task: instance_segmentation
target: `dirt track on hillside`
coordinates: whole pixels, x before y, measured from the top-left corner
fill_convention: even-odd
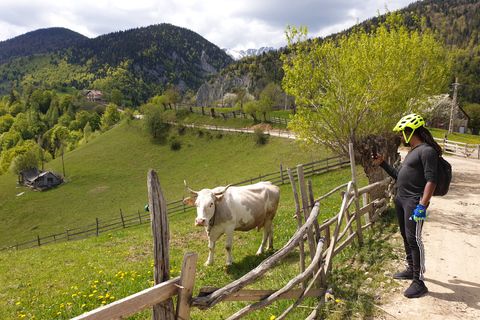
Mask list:
[[[382,316],[375,317],[375,319],[408,319],[435,320],[466,319],[480,319],[480,186],[480,160],[470,159],[454,156],[445,157],[453,166],[453,177],[450,191],[445,197],[434,197],[429,208],[430,215],[426,220],[424,227],[423,236],[426,254],[426,265],[425,282],[430,292],[418,299],[408,299],[403,296],[404,290],[410,285],[410,281],[403,280],[397,281],[402,285],[401,289],[384,298],[386,300],[379,307],[384,311]],[[403,261],[398,262],[398,271],[403,270],[405,265]]]

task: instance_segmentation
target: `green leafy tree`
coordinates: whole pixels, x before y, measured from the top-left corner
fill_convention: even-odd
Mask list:
[[[385,21],[369,32],[357,27],[351,32],[335,39],[306,41],[307,27],[287,27],[286,33],[290,55],[282,54],[284,74],[283,86],[288,94],[294,96],[299,107],[289,126],[299,137],[299,141],[310,147],[325,147],[337,154],[347,156],[349,143],[353,143],[355,151],[355,160],[362,165],[371,182],[381,179],[382,173],[378,166],[372,166],[370,152],[372,144],[376,144],[379,151],[387,158],[396,154],[399,140],[392,130],[397,121],[407,113],[416,112],[428,96],[439,93],[446,80],[448,69],[444,47],[428,29],[410,31],[403,25],[403,16],[398,13],[388,13]]]
[[[260,94],[260,98],[261,100],[267,97],[272,101],[273,105],[277,106],[280,105],[284,104],[285,98],[285,93],[279,85],[272,82],[271,82],[264,88]]]
[[[101,121],[101,117],[98,113],[94,112],[90,115],[88,122],[90,124],[92,131],[95,131],[100,129]]]
[[[119,90],[118,89],[114,89],[111,91],[110,98],[111,102],[115,103],[117,105],[122,105],[122,104],[124,97],[123,93]]]
[[[162,108],[158,105],[151,103],[145,106],[144,111],[144,124],[147,131],[152,134],[153,138],[157,138],[165,130],[166,126],[164,122],[164,118]]]
[[[9,114],[7,114],[0,117],[0,134],[9,131],[14,122],[14,117]]]
[[[110,103],[106,109],[106,110],[102,117],[102,127],[107,128],[117,123],[120,119],[120,113],[118,110],[116,105],[112,103]]]
[[[71,106],[73,108],[72,96],[68,94],[65,94],[60,100],[59,105],[59,109],[62,114],[67,112]]]
[[[17,155],[12,159],[9,167],[9,171],[13,174],[18,174],[23,171],[26,170],[37,167],[40,163],[40,160],[38,150],[38,146],[32,141],[30,140],[25,142],[25,144],[16,151]]]
[[[249,114],[256,122],[256,114],[258,111],[258,107],[256,102],[252,101],[248,102],[243,106],[243,111],[247,114]]]
[[[274,103],[273,102],[268,96],[264,96],[261,100],[257,102],[257,107],[258,111],[262,113],[264,118],[265,123],[266,121],[266,113],[272,111]]]

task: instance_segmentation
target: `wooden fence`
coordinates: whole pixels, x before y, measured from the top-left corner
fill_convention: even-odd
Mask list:
[[[211,115],[214,117],[233,118],[237,118],[254,119],[250,114],[245,113],[240,109],[229,111],[224,111],[224,108],[220,112],[217,108],[209,107],[196,107],[182,104],[178,104],[174,106],[175,111],[182,110],[188,110],[193,113],[196,113],[204,115]],[[264,119],[263,115],[258,114],[257,120],[265,121],[267,122],[281,124],[288,124],[291,120],[286,118],[276,117],[267,115]]]
[[[130,227],[128,226],[138,225],[150,222],[150,213],[147,211],[138,211],[137,213],[125,214],[120,210],[118,216],[109,220],[101,221],[96,217],[95,223],[75,228],[69,228],[64,232],[42,237],[39,234],[35,239],[8,247],[0,248],[0,251],[10,249],[27,249],[50,243],[62,242],[87,238],[93,236],[98,236],[103,233],[112,231],[116,229]],[[333,157],[328,159],[312,162],[304,165],[305,174],[308,175],[327,170],[349,163],[349,160],[343,157]],[[280,165],[279,171],[250,178],[243,181],[231,184],[235,186],[240,185],[252,184],[261,181],[270,181],[274,184],[279,185],[288,182],[288,171]],[[167,204],[168,213],[171,214],[178,212],[184,212],[195,208],[185,205],[182,199]],[[294,177],[297,177],[297,173],[294,169]]]
[[[442,148],[445,153],[467,157],[471,157],[473,158],[480,159],[480,145],[470,145],[466,143],[449,140],[446,139],[434,138],[437,142]]]
[[[325,301],[328,290],[328,275],[332,268],[332,260],[339,252],[356,239],[361,246],[363,242],[363,230],[371,226],[386,209],[393,198],[393,181],[389,178],[360,189],[357,186],[355,165],[353,159],[353,146],[350,144],[352,181],[338,187],[321,197],[314,199],[311,180],[306,187],[302,166],[297,166],[297,172],[301,198],[299,198],[292,171],[288,170],[295,198],[298,229],[285,246],[266,259],[247,274],[221,288],[204,287],[199,290],[199,294],[193,298],[193,294],[197,257],[197,253],[189,253],[184,256],[181,277],[170,280],[162,284],[156,282],[154,287],[100,308],[91,311],[73,319],[122,319],[147,308],[152,307],[152,319],[189,319],[191,308],[195,307],[202,310],[213,306],[223,301],[258,301],[239,310],[227,320],[239,319],[252,312],[268,306],[279,299],[298,299],[276,319],[283,319],[307,297],[319,297],[318,305],[306,319],[314,319]],[[298,246],[300,250],[300,273],[283,287],[279,289],[251,290],[243,289],[248,285],[257,280]],[[318,225],[319,202],[336,193],[341,193],[343,201],[340,210],[334,217]],[[160,317],[153,310],[160,303],[174,304],[170,298],[175,295],[179,295],[176,311],[165,313]],[[369,202],[367,193],[381,186],[386,186],[386,197]],[[155,216],[163,211],[160,200],[150,199],[149,203],[153,204],[152,221],[156,220]],[[305,257],[303,246],[306,237],[310,248],[311,262],[309,266],[305,267]],[[155,267],[162,265],[164,269],[169,270],[168,262],[155,260]],[[148,189],[159,189],[159,182],[153,179]],[[153,246],[168,247],[168,238],[166,243]],[[364,200],[360,208],[360,198]],[[157,174],[153,172],[149,177]],[[301,289],[294,289],[297,285]],[[167,217],[166,211],[163,215]]]

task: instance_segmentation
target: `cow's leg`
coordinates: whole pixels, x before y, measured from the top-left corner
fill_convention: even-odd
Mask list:
[[[208,231],[209,245],[209,255],[207,260],[204,265],[207,266],[213,265],[214,263],[214,254],[215,244],[216,242],[222,234],[223,233],[217,232],[219,231],[215,232],[212,230],[211,229],[209,233]]]
[[[273,224],[271,220],[266,220],[264,224],[264,229],[262,242],[256,254],[256,255],[260,255],[264,253],[265,246],[267,245],[267,240],[268,242],[268,249],[273,249]]]
[[[225,232],[226,237],[225,248],[227,252],[226,266],[228,266],[232,265],[233,261],[231,253],[233,241],[234,227],[232,228],[226,229]]]

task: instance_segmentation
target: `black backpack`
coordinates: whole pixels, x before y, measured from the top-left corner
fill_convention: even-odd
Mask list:
[[[443,157],[439,157],[438,159],[437,170],[437,183],[433,196],[443,196],[447,194],[451,182],[452,176],[452,168],[449,162],[446,161]]]

